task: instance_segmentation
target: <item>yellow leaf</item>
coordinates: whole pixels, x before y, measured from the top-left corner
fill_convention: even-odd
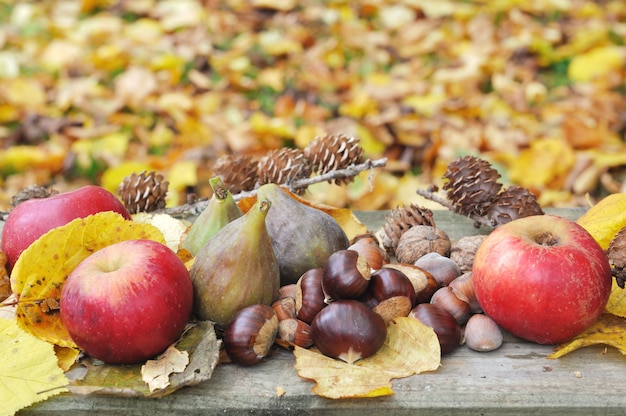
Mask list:
[[[594,48],[587,52],[574,55],[568,67],[568,75],[571,80],[575,82],[589,82],[597,78],[607,76],[610,72],[618,70],[623,66],[626,61],[626,48],[617,46],[605,46]]]
[[[59,307],[62,287],[67,277],[80,262],[99,249],[121,241],[133,239],[148,239],[165,243],[163,235],[156,227],[148,224],[139,224],[126,220],[119,214],[112,212],[103,212],[83,218],[78,218],[63,226],[53,229],[42,236],[27,248],[18,259],[11,274],[12,291],[18,295],[17,322],[24,329],[41,339],[65,347],[77,348],[60,320]]]
[[[546,357],[550,359],[555,359],[580,348],[592,345],[601,344],[612,346],[618,349],[622,354],[626,354],[626,319],[610,314],[605,313],[587,330],[570,341],[556,347],[554,352]]]
[[[36,108],[44,105],[46,101],[46,93],[43,86],[36,79],[28,78],[16,78],[12,80],[4,80],[4,96],[7,101],[14,106],[22,107]]]
[[[145,162],[131,161],[126,161],[114,167],[107,169],[102,175],[100,183],[102,187],[115,194],[117,193],[118,188],[123,181],[125,177],[130,175],[133,173],[139,173],[143,171],[152,171],[153,169],[151,165]]]
[[[441,359],[440,345],[434,332],[431,328],[412,318],[400,317],[391,322],[388,327],[387,340],[381,349],[374,355],[351,364],[324,356],[318,352],[297,347],[293,350],[297,361],[295,366],[299,376],[317,382],[311,391],[323,397],[336,399],[341,398],[374,397],[393,394],[391,379],[406,377],[428,371],[434,371],[439,368]]]
[[[12,320],[0,319],[0,367],[0,399],[3,414],[13,414],[21,409],[60,393],[68,391],[66,387],[69,383],[62,371],[57,364],[57,360],[52,345],[42,341],[25,332]]]
[[[564,141],[557,139],[552,139],[546,138],[531,142],[529,148],[525,149],[518,155],[511,159],[510,171],[509,173],[511,181],[518,183],[521,187],[534,188],[546,186],[553,182],[561,179],[569,172],[575,161],[575,157],[573,149]]]
[[[576,222],[587,230],[605,251],[608,247],[610,242],[619,230],[626,225],[626,193],[618,193],[609,195],[601,200],[581,216]]]
[[[185,233],[190,225],[188,222],[175,218],[170,215],[161,213],[152,213],[140,212],[132,216],[133,222],[140,224],[151,224],[160,230],[164,237],[167,245],[172,251],[177,252],[179,251],[179,247]]]
[[[626,317],[626,290],[619,287],[617,284],[615,279],[613,279],[612,284],[611,293],[605,309],[609,313],[621,317]]]

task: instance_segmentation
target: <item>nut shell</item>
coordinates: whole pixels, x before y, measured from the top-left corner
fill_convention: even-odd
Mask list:
[[[325,299],[325,295],[322,288],[322,282],[323,268],[315,268],[309,270],[302,275],[296,284],[296,296],[295,301],[296,317],[306,323],[310,324],[317,314],[326,306]]]
[[[365,258],[356,251],[352,250],[340,250],[333,253],[329,258],[323,270],[322,279],[322,288],[324,292],[326,303],[341,299],[356,299],[365,293],[369,284],[370,274],[370,267]]]
[[[436,304],[423,303],[418,305],[412,309],[408,316],[415,319],[432,328],[437,336],[440,344],[442,353],[448,353],[453,351],[460,345],[462,338],[462,328],[451,314]]]
[[[349,363],[368,357],[376,353],[385,342],[387,333],[387,326],[382,317],[357,300],[339,300],[333,302],[326,307],[316,316],[311,325],[313,341],[315,345],[323,354],[333,358],[337,358]]]
[[[413,264],[418,259],[424,255],[431,252],[436,252],[444,256],[449,254],[451,246],[451,242],[449,236],[441,229],[430,226],[420,225],[412,227],[403,233],[399,240],[395,251],[396,259],[400,262]]]
[[[460,299],[454,292],[452,288],[448,286],[443,286],[434,293],[430,303],[437,304],[454,316],[458,323],[461,325],[465,324],[471,315],[469,305],[464,299]]]
[[[500,347],[503,341],[503,335],[496,322],[486,315],[480,314],[475,314],[467,322],[464,335],[465,343],[470,349],[482,352],[486,352],[494,350]]]
[[[447,286],[455,279],[461,275],[461,271],[457,264],[448,257],[444,256],[437,252],[430,252],[420,257],[414,264],[432,274],[435,279],[440,286]]]
[[[278,318],[273,308],[264,304],[253,304],[242,309],[236,313],[226,327],[223,340],[226,353],[233,362],[245,366],[250,366],[259,363],[269,352],[276,338],[278,329]]]

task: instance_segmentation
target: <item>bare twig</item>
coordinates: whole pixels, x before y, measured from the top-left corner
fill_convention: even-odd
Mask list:
[[[416,192],[417,194],[426,198],[443,206],[452,212],[460,215],[453,204],[447,199],[439,194],[438,193],[423,189],[417,189]],[[481,226],[492,227],[495,225],[487,218],[474,214],[468,214],[467,217],[473,220],[475,228],[479,228]]]
[[[311,185],[327,181],[330,182],[336,179],[355,177],[361,172],[366,170],[385,166],[387,161],[386,157],[375,160],[366,160],[364,163],[350,166],[344,169],[335,170],[319,175],[294,181],[285,185],[292,192],[300,189],[304,189]],[[175,207],[167,208],[157,212],[168,214],[172,216],[181,218],[199,215],[207,206],[209,200],[202,200],[189,204],[185,204]],[[238,201],[256,194],[257,189],[250,191],[244,191],[233,195],[233,198]]]

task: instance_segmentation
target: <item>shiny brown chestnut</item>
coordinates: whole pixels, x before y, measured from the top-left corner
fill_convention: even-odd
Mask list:
[[[344,299],[355,299],[362,295],[367,289],[369,282],[371,272],[370,267],[364,257],[354,250],[339,250],[330,255],[323,270],[322,281],[322,286],[325,296],[325,302],[329,303],[335,300]]]
[[[319,311],[326,306],[325,299],[325,295],[322,289],[322,282],[323,268],[314,268],[303,273],[296,283],[296,292],[295,305],[297,318],[309,324],[310,324]]]
[[[370,283],[368,289],[360,299],[365,304],[373,309],[373,311],[382,316],[386,323],[395,318],[401,316],[406,316],[413,307],[415,302],[415,291],[411,282],[407,276],[398,269],[388,268],[381,268],[370,275]]]
[[[279,321],[277,316],[273,308],[267,305],[261,304],[253,304],[242,309],[236,313],[228,324],[225,330],[223,340],[226,353],[233,362],[245,366],[250,366],[259,363],[269,352],[276,339]]]
[[[391,268],[399,270],[407,276],[413,285],[416,297],[414,305],[421,303],[429,302],[434,293],[440,286],[433,276],[428,272],[423,269],[412,264],[404,263],[390,263],[383,266],[383,268]]]
[[[444,286],[437,290],[433,295],[430,303],[437,304],[453,315],[460,325],[465,324],[471,315],[468,303],[455,294],[453,290],[448,286]]]
[[[385,264],[389,263],[390,259],[388,254],[384,249],[379,246],[377,241],[370,237],[361,238],[352,243],[347,249],[356,251],[365,258],[371,269],[376,270],[380,269]]]
[[[409,312],[408,316],[415,319],[432,328],[437,336],[440,344],[442,354],[454,351],[460,344],[462,339],[462,329],[454,317],[446,310],[435,304],[424,303],[418,305]]]
[[[323,354],[333,358],[337,358],[349,363],[353,363],[360,359],[366,358],[376,353],[383,345],[386,339],[387,331],[387,325],[381,316],[357,300],[338,300],[333,302],[319,312],[311,324],[313,343]]]
[[[307,348],[313,345],[312,333],[310,325],[298,319],[287,319],[279,322],[277,339],[290,346],[296,345],[300,347]]]
[[[414,264],[432,274],[440,286],[447,286],[455,279],[461,275],[462,273],[458,265],[451,259],[436,252],[430,252],[417,259]]]

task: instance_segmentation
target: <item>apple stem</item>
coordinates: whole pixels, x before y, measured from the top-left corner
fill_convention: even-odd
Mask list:
[[[544,246],[555,246],[559,244],[560,240],[551,233],[550,232],[546,232],[538,235],[534,239],[537,244]]]

